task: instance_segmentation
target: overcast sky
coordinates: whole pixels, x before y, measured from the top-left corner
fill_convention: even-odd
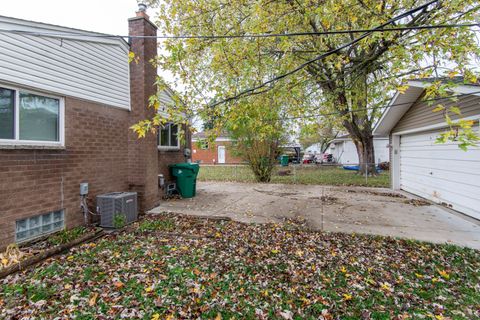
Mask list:
[[[82,29],[86,30],[111,34],[124,35],[128,34],[128,18],[135,16],[135,12],[138,8],[136,0],[24,0],[20,1],[8,0],[0,0],[0,15],[59,25],[67,27]]]
[[[128,35],[128,19],[135,16],[135,13],[138,9],[137,0],[25,0],[21,1],[9,0],[0,0],[0,15],[63,26],[73,28],[116,35]],[[168,81],[172,82],[173,89],[182,90],[182,85],[173,82],[172,74],[159,70],[159,73]],[[154,10],[147,10],[147,12],[153,19],[155,15]]]
[[[0,0],[0,15],[5,16],[29,20],[97,32],[118,35],[128,35],[128,18],[134,17],[138,7],[137,0],[25,0],[21,1],[9,0]],[[172,74],[159,70],[160,75],[165,79],[171,83],[173,89],[181,91],[183,87],[180,83],[173,81]],[[153,19],[155,12],[151,10],[146,11]],[[194,124],[200,126],[197,118]]]

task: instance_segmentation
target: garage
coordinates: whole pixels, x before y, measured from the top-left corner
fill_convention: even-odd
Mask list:
[[[479,210],[480,206],[480,148],[470,148],[466,151],[461,150],[456,143],[436,144],[435,141],[441,132],[440,130],[400,136],[400,153],[399,160],[400,172],[399,177],[401,189],[444,205],[480,220]]]
[[[467,151],[460,149],[457,142],[441,143],[435,143],[440,134],[447,129],[444,112],[432,112],[439,104],[447,110],[454,107],[461,112],[449,114],[453,125],[461,119],[472,121],[474,130],[480,135],[480,83],[468,84],[461,78],[448,79],[444,80],[438,78],[413,80],[408,82],[409,88],[405,91],[397,92],[377,123],[374,130],[374,137],[389,135],[391,184],[393,190],[403,190],[443,205],[475,219],[480,219],[480,145],[469,147]],[[425,98],[425,88],[435,81],[457,82],[448,94],[453,98],[440,98],[433,101]]]

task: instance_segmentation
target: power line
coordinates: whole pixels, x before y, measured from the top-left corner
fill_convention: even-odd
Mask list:
[[[273,33],[234,35],[188,35],[178,36],[168,35],[150,36],[118,35],[99,34],[79,33],[60,33],[38,32],[11,29],[9,30],[0,30],[0,32],[5,32],[35,36],[66,37],[80,37],[103,38],[120,38],[124,39],[128,38],[135,39],[201,39],[209,40],[218,39],[255,38],[287,37],[310,36],[318,36],[333,35],[350,34],[372,32],[370,33],[415,30],[454,28],[465,28],[480,27],[480,23],[470,23],[468,24],[448,24],[432,25],[405,27],[380,28],[370,29],[353,29],[337,30],[314,32]]]
[[[298,119],[304,119],[317,117],[322,116],[342,115],[351,114],[359,112],[378,109],[380,107],[365,107],[367,108],[362,108],[354,110],[350,110],[345,112],[339,112],[339,111],[328,113],[323,113],[308,115],[306,116],[290,117],[275,119],[273,121],[293,120]],[[480,91],[475,91],[473,92],[460,94],[434,98],[422,100],[418,102],[427,102],[443,100],[471,95],[480,94]],[[419,100],[407,102],[402,103],[387,105],[386,109],[393,107],[397,107],[401,106],[410,105],[415,103]]]
[[[327,113],[322,113],[307,115],[292,117],[286,117],[282,118],[272,119],[268,122],[278,121],[291,120],[302,119],[306,119],[324,116],[343,115],[366,111],[371,110],[379,109],[382,107],[368,107],[342,112],[339,111]],[[472,91],[474,92],[457,94],[434,98],[421,100],[417,100],[406,102],[394,104],[389,104],[384,108],[387,109],[394,107],[398,107],[407,105],[411,105],[417,102],[428,102],[437,101],[455,98],[472,95],[480,94],[480,91]],[[199,116],[198,112],[196,115]]]
[[[214,107],[221,104],[240,98],[248,94],[254,93],[255,91],[289,76],[297,72],[302,70],[306,67],[315,62],[323,59],[357,43],[372,34],[374,30],[379,30],[392,23],[405,17],[409,16],[418,11],[426,8],[432,4],[438,2],[438,0],[434,0],[425,4],[410,10],[393,18],[371,30],[367,32],[347,43],[329,51],[318,56],[304,63],[292,70],[288,72],[275,77],[261,84],[251,88],[245,90],[233,96],[224,99],[209,106]]]

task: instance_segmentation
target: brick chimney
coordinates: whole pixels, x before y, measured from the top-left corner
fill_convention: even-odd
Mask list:
[[[142,120],[150,118],[154,115],[154,109],[149,107],[148,98],[156,93],[155,80],[156,80],[157,70],[150,61],[157,56],[157,40],[154,38],[135,38],[135,36],[157,36],[157,27],[150,21],[146,11],[146,5],[140,4],[135,17],[129,19],[129,31],[131,50],[135,55],[135,61],[130,63],[130,77],[131,105],[130,122],[132,125]],[[158,158],[157,139],[155,135],[149,134],[144,138],[138,138],[137,134],[132,131],[129,134],[129,150],[128,155],[129,173],[129,189],[138,193],[139,206],[140,212],[147,210],[157,205],[159,201],[157,175],[158,177]]]

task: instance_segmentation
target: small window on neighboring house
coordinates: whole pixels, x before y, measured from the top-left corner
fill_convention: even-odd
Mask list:
[[[200,140],[199,143],[200,149],[205,150],[209,149],[209,145],[208,140]]]
[[[33,239],[41,236],[47,234],[61,230],[64,228],[64,210],[60,210],[19,220],[16,221],[16,241],[21,242]]]
[[[159,142],[158,144],[160,148],[179,148],[178,129],[178,125],[171,123],[169,123],[160,128],[159,133]]]
[[[63,100],[60,98],[47,96],[26,91],[19,89],[6,88],[0,87],[0,143],[7,144],[59,145],[63,143],[61,126],[63,125]]]

